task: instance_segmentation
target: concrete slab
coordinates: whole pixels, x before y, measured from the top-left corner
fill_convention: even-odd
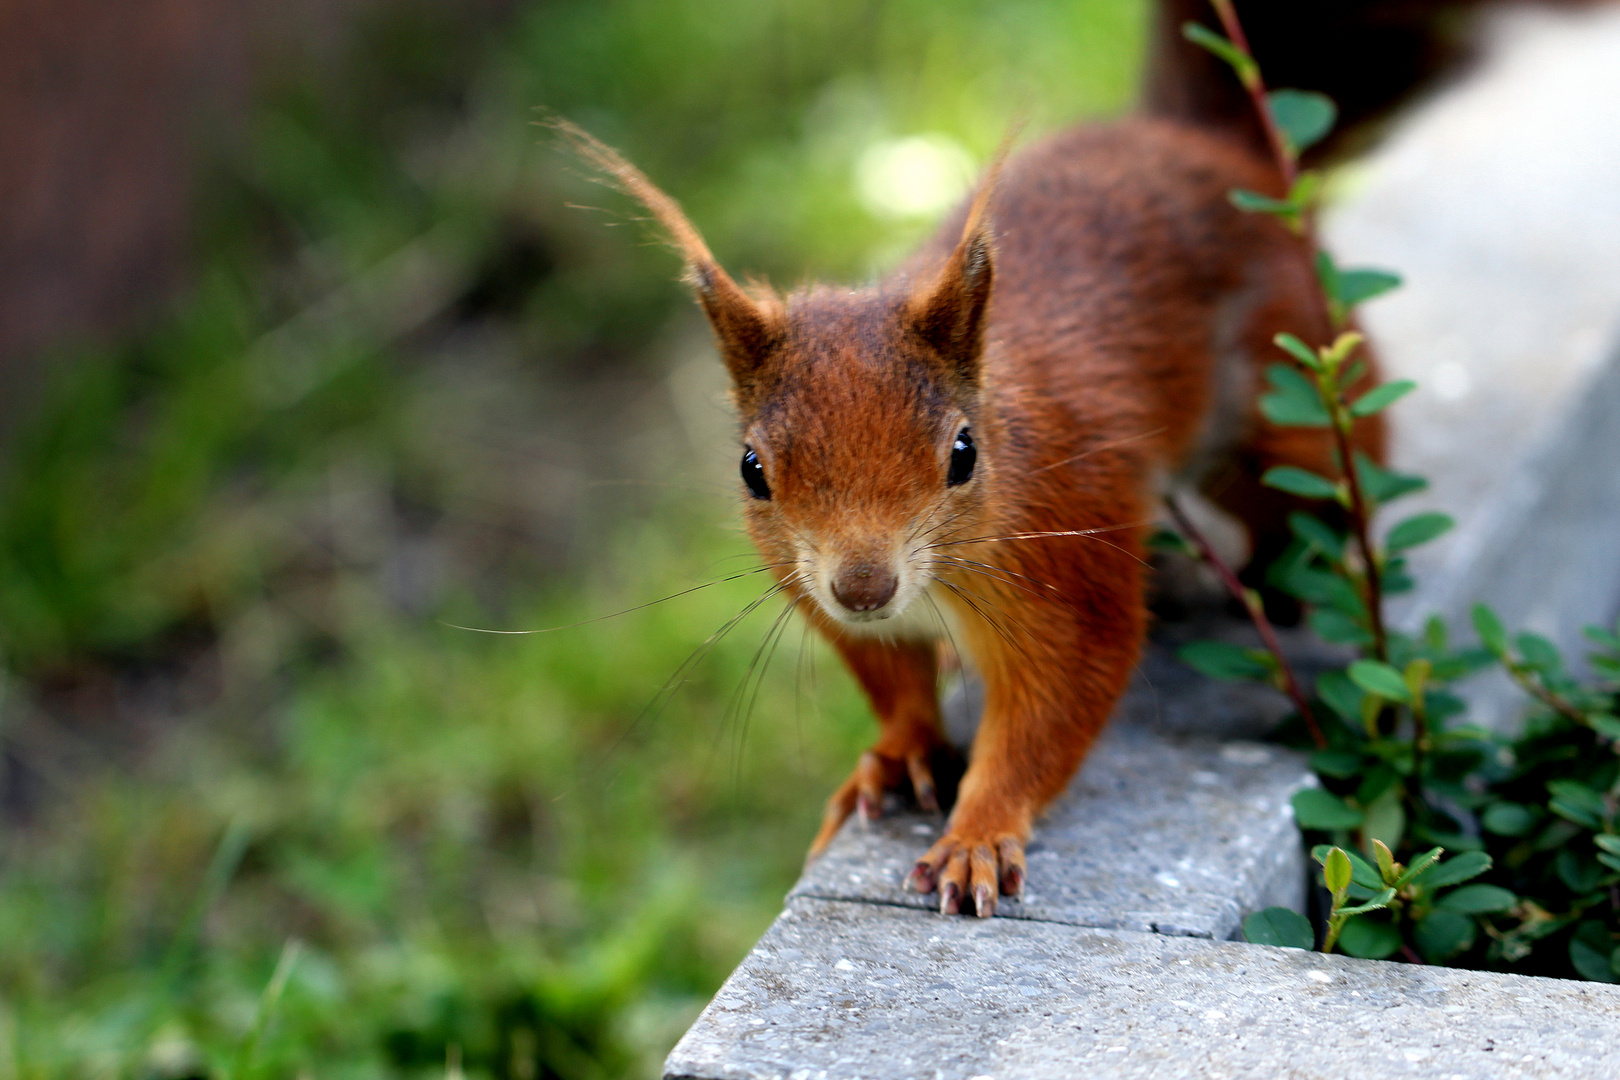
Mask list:
[[[1014,920],[964,920],[890,907],[800,899],[793,902],[671,1053],[665,1076],[729,1080],[827,1080],[916,1077],[937,1080],[1149,1080],[1269,1077],[1469,1079],[1614,1078],[1620,1037],[1620,987],[1367,961],[1300,951]]]
[[[1070,789],[1039,824],[1028,854],[1028,882],[1023,902],[1004,898],[997,916],[1220,939],[1237,935],[1244,914],[1275,903],[1303,910],[1305,875],[1304,856],[1288,802],[1295,790],[1314,781],[1302,758],[1279,748],[1246,741],[1219,742],[1165,736],[1127,723],[1113,725],[1102,737]],[[936,817],[906,812],[866,826],[852,819],[822,858],[810,865],[790,896],[861,901],[918,908],[932,908],[938,900],[904,889],[903,880],[918,856],[941,834],[942,822]]]

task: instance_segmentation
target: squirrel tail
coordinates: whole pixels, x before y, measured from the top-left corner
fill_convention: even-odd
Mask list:
[[[1335,135],[1316,153],[1334,155],[1365,141],[1367,131],[1404,101],[1468,57],[1468,12],[1482,4],[1477,0],[1234,0],[1237,13],[1269,87],[1314,90],[1333,98],[1340,111]],[[1182,26],[1192,20],[1220,33],[1220,23],[1209,0],[1157,0],[1141,106],[1149,114],[1225,130],[1264,148],[1264,135],[1247,97],[1228,65],[1183,37]]]

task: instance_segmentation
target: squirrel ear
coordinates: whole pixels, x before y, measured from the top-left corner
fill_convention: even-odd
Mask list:
[[[965,385],[977,386],[983,341],[985,316],[993,285],[993,254],[988,221],[974,222],[970,214],[969,227],[933,283],[907,303],[907,313],[913,330],[933,347],[950,367],[952,376]]]
[[[950,367],[953,377],[968,387],[977,387],[987,308],[992,293],[994,253],[989,205],[1005,161],[1020,127],[1015,126],[1004,139],[969,207],[961,238],[934,281],[909,300],[906,312],[913,330],[933,347]]]
[[[742,289],[718,264],[703,239],[676,202],[619,153],[566,119],[552,118],[546,121],[586,163],[603,172],[616,187],[643,204],[666,231],[688,265],[686,275],[717,336],[723,359],[741,396],[746,397],[763,361],[780,337],[786,320],[779,299],[761,288],[757,297]]]
[[[785,315],[780,300],[761,286],[754,290],[760,295],[752,295],[741,287],[713,260],[703,261],[689,260],[687,277],[715,333],[722,357],[740,397],[747,398],[758,371],[781,337],[785,324]]]

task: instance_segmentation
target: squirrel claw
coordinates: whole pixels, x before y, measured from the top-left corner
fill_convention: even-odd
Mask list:
[[[942,807],[929,757],[940,745],[925,734],[887,747],[884,743],[863,753],[850,775],[827,802],[820,828],[809,850],[807,862],[813,860],[827,848],[846,820],[854,814],[865,825],[883,818],[885,793],[894,790],[903,791],[908,779],[919,808],[928,813],[938,814]],[[934,889],[934,879],[928,878],[928,888],[918,890],[928,892]],[[945,778],[948,794],[954,776],[947,774]]]
[[[871,798],[865,792],[857,796],[856,807],[856,813],[863,826],[869,825],[880,816]]]
[[[926,753],[919,752],[908,755],[906,762],[916,801],[920,809],[928,813],[938,814],[941,810],[938,798],[935,783]]]
[[[1004,834],[993,842],[972,842],[952,831],[934,845],[917,863],[908,876],[907,885],[916,891],[925,893],[939,888],[941,914],[958,914],[962,909],[964,899],[971,897],[974,914],[987,919],[995,914],[1000,894],[1021,898],[1027,873],[1022,840],[1015,835]]]

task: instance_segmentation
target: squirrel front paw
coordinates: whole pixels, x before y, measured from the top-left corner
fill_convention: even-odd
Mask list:
[[[1026,876],[1026,864],[1023,839],[1015,834],[960,830],[954,827],[919,859],[908,878],[909,887],[924,894],[939,890],[941,914],[956,914],[962,911],[964,900],[971,897],[974,913],[983,919],[994,915],[999,895],[1021,897]]]
[[[811,860],[823,852],[848,817],[857,812],[865,822],[882,816],[884,792],[909,789],[918,807],[926,812],[937,813],[941,811],[939,786],[936,782],[936,769],[942,765],[960,775],[960,766],[949,768],[956,753],[931,730],[917,728],[897,736],[888,734],[861,756],[853,772],[828,800],[820,828],[807,856]],[[949,784],[956,777],[947,775],[942,778]]]

